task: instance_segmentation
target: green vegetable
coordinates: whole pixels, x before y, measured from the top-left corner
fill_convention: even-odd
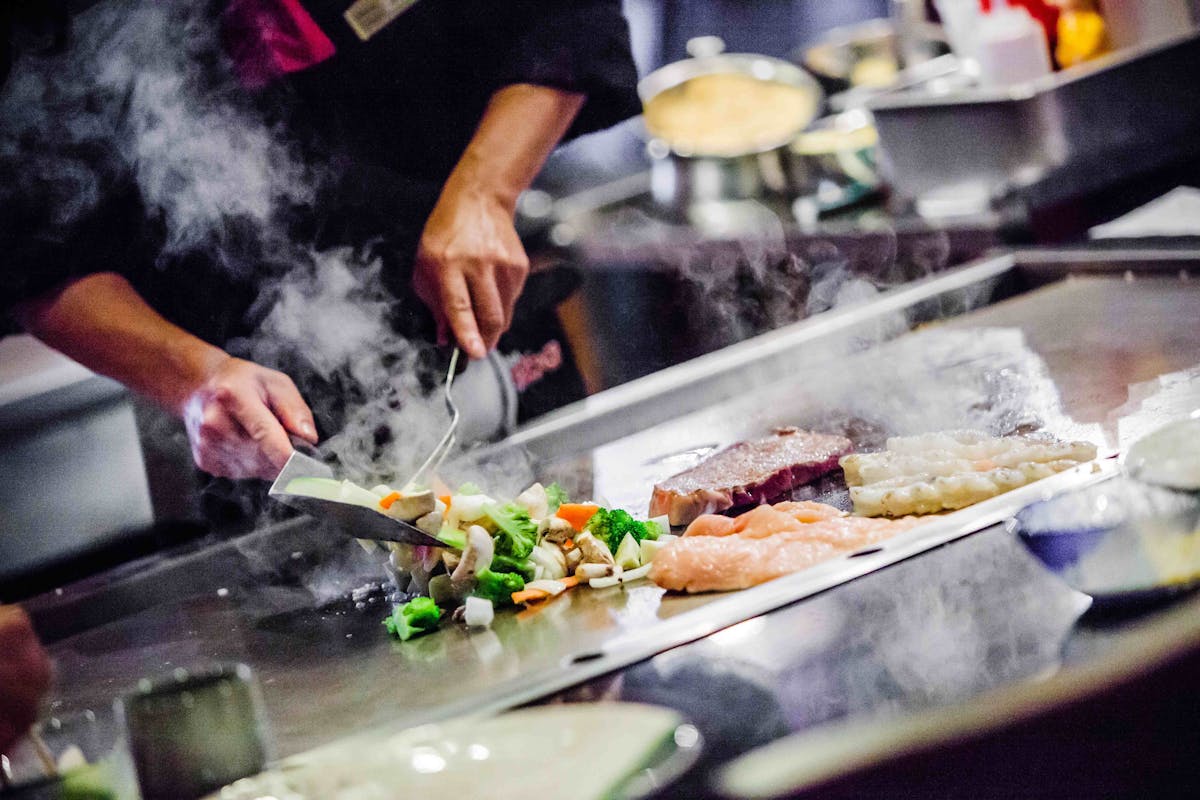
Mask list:
[[[659,525],[653,524],[653,529],[648,523],[636,521],[628,512],[621,509],[607,509],[601,508],[591,517],[585,529],[598,539],[604,542],[612,553],[616,552],[625,536],[630,534],[637,543],[647,539],[656,539],[660,532]]]
[[[484,514],[497,528],[494,538],[496,556],[509,556],[521,560],[528,558],[537,542],[538,533],[537,526],[532,520],[527,510],[514,503],[507,503],[502,506],[484,505]]]
[[[491,565],[491,571],[498,572],[519,574],[525,581],[534,580],[536,566],[533,561],[526,559],[519,559],[503,555],[494,555]]]
[[[653,540],[657,540],[659,536],[669,532],[669,530],[664,530],[662,525],[658,522],[654,520],[649,520],[643,523],[646,530],[646,539]]]
[[[482,494],[481,488],[472,482],[468,482],[461,484],[456,494],[461,495],[477,495]]]
[[[478,575],[474,595],[483,598],[491,600],[496,607],[512,605],[511,594],[523,590],[526,583],[521,575],[515,573],[495,572],[489,569],[484,569]]]
[[[558,483],[552,483],[545,487],[548,502],[548,509],[550,514],[553,514],[563,503],[570,502],[567,493]]]
[[[117,796],[112,786],[112,777],[109,765],[105,761],[94,764],[90,764],[73,769],[63,775],[60,788],[62,800],[114,800]]]
[[[435,602],[430,597],[419,597],[395,608],[390,616],[386,618],[383,622],[389,633],[397,637],[402,641],[437,630],[441,613]]]
[[[635,569],[641,565],[640,552],[640,546],[639,542],[635,540],[631,534],[626,534],[614,554],[615,563],[624,569]]]
[[[443,524],[436,538],[453,548],[461,551],[465,549],[466,545],[466,534],[457,528]]]

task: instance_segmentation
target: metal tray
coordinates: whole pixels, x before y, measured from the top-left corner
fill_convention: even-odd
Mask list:
[[[1168,43],[1124,51],[1011,89],[967,89],[940,94],[928,91],[906,91],[874,98],[870,104],[880,136],[887,174],[894,191],[903,198],[944,205],[948,213],[961,213],[1012,199],[1029,207],[1046,205],[1092,191],[1197,154],[1200,137],[1199,93],[1193,76],[1200,73],[1200,34],[1191,32]]]
[[[457,627],[402,644],[387,640],[379,623],[385,612],[377,593],[357,608],[344,595],[372,575],[373,561],[301,519],[176,559],[164,558],[28,604],[51,639],[59,668],[55,713],[107,708],[110,698],[143,676],[210,661],[244,661],[257,670],[279,754],[286,756],[375,725],[416,724],[473,711],[497,710],[526,703],[990,526],[1044,493],[1104,479],[1115,467],[1104,461],[935,520],[874,550],[837,560],[755,589],[730,595],[670,596],[650,585],[571,593],[537,610],[499,615],[493,630],[472,633]],[[935,415],[943,428],[971,420],[954,409],[981,397],[1001,398],[983,411],[994,426],[1036,424],[1064,435],[1090,435],[1109,448],[1121,446],[1121,432],[1105,424],[1103,399],[1132,381],[1190,367],[1200,360],[1200,330],[1153,319],[1195,319],[1200,308],[1200,255],[1175,253],[1146,255],[1068,253],[1004,255],[885,295],[874,303],[827,314],[776,333],[607,393],[455,465],[503,490],[535,477],[574,480],[584,493],[607,493],[630,506],[647,501],[652,473],[679,468],[670,456],[696,457],[695,447],[741,436],[776,419],[865,423],[859,440],[905,431]],[[926,418],[903,421],[903,408],[927,402]],[[1108,351],[1124,353],[1124,370],[1107,370]],[[856,420],[890,404],[898,415]],[[949,318],[928,330],[908,335],[913,326]],[[84,613],[100,624],[86,627],[74,620]],[[842,401],[861,406],[829,416]],[[1103,369],[1087,369],[1087,359],[1099,359]],[[66,636],[53,634],[55,624],[69,627]],[[953,390],[943,397],[932,378]],[[910,363],[886,355],[907,351]]]

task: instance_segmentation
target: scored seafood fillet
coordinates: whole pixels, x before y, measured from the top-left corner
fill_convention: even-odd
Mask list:
[[[1098,450],[1088,442],[1063,442],[1045,434],[993,437],[973,430],[889,438],[885,452],[848,455],[841,462],[856,513],[868,516],[899,516],[930,513],[961,508],[1012,490],[1094,459]]]
[[[879,542],[919,523],[919,519],[890,520],[848,516],[835,508],[816,503],[781,503],[774,506],[761,506],[734,519],[713,515],[701,516],[694,521],[682,537],[668,544],[655,557],[649,576],[656,584],[670,590],[694,592],[734,590],[750,587]]]
[[[782,428],[762,439],[735,444],[713,455],[694,467],[664,480],[655,486],[649,508],[650,517],[668,515],[671,525],[686,525],[701,515],[766,501],[828,473],[837,467],[839,458],[852,450],[851,442],[844,437],[810,432],[792,428]]]

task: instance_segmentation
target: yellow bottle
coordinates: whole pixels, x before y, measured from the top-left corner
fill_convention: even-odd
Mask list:
[[[1066,0],[1060,3],[1062,10],[1057,25],[1057,43],[1055,55],[1060,67],[1066,68],[1097,57],[1110,51],[1107,28],[1103,17],[1098,11],[1094,0]]]

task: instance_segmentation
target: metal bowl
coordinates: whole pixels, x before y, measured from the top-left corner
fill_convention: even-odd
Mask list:
[[[1079,491],[1067,493],[1027,506],[1009,524],[1027,549],[1049,569],[1075,589],[1094,598],[1093,609],[1103,610],[1162,601],[1200,587],[1200,499],[1193,495],[1144,485],[1127,479],[1114,479]]]

